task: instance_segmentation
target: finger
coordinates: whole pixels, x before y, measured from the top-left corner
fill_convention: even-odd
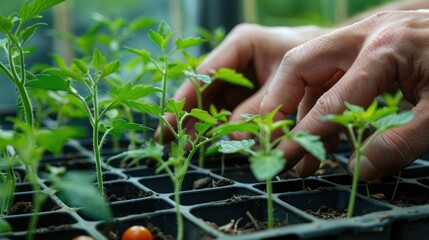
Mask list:
[[[412,121],[405,125],[388,130],[378,136],[368,148],[362,157],[360,164],[360,171],[359,176],[363,179],[368,180],[380,178],[388,175],[396,173],[412,163],[417,158],[429,149],[429,132],[426,127],[429,120],[429,101],[423,100],[412,110],[416,113]],[[349,168],[350,174],[354,172],[356,159],[354,157],[349,163]]]

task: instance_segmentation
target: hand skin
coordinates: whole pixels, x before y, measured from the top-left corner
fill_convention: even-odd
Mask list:
[[[197,69],[198,73],[209,74],[210,70],[226,67],[234,69],[243,74],[254,82],[255,88],[251,90],[242,87],[236,86],[220,81],[216,81],[205,90],[203,94],[203,101],[205,109],[213,102],[219,111],[222,108],[232,111],[232,115],[229,121],[236,121],[241,119],[241,114],[246,113],[258,114],[259,110],[259,106],[266,91],[269,83],[273,78],[286,52],[306,41],[329,31],[329,30],[313,26],[297,27],[292,28],[284,27],[269,28],[250,24],[241,24],[234,28],[226,38],[216,49],[211,52]],[[185,110],[189,110],[193,108],[197,107],[196,97],[194,88],[190,82],[186,81],[175,94],[174,99],[179,100],[186,99]],[[193,128],[195,120],[190,119],[184,123],[184,126],[193,137]],[[175,119],[173,115],[167,113],[166,118],[174,127],[176,124]],[[165,131],[164,141],[171,141],[173,137],[166,128]],[[247,138],[245,136],[237,134],[234,138]]]
[[[376,14],[364,20],[308,41],[288,52],[284,58],[260,105],[261,114],[269,112],[282,103],[280,118],[284,118],[298,109],[297,124],[292,132],[304,130],[328,140],[334,138],[340,130],[339,125],[323,121],[322,117],[327,114],[340,114],[345,110],[344,101],[366,107],[380,94],[393,84],[397,83],[408,101],[415,106],[411,109],[416,113],[413,120],[406,125],[389,130],[381,134],[367,150],[362,159],[360,177],[367,180],[378,178],[400,171],[429,149],[429,76],[429,11],[422,10],[418,11],[393,11]],[[296,145],[283,141],[278,147],[284,151],[288,161],[287,170],[297,164],[297,173],[304,177],[313,174],[319,166],[319,162]],[[352,174],[354,167],[354,158],[349,163],[349,170]]]

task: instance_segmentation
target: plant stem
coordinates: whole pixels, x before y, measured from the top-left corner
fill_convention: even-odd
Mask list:
[[[26,124],[32,128],[34,128],[34,122],[33,111],[31,101],[27,91],[25,88],[24,84],[18,83],[17,86],[18,91],[23,105],[25,120]]]
[[[135,130],[130,130],[130,142],[129,149],[136,149],[136,137]],[[129,107],[125,106],[125,112],[128,118],[128,122],[130,123],[134,123],[135,122],[134,119],[131,109]]]
[[[175,193],[175,202],[176,210],[177,228],[177,234],[176,239],[178,240],[182,240],[183,238],[183,218],[180,211],[180,195],[181,183],[180,178],[175,180],[177,180],[178,181],[174,181]],[[180,177],[183,179],[184,177],[185,176]]]
[[[162,86],[161,105],[160,103],[161,111],[161,116],[163,117],[165,113],[166,100],[167,90],[168,70],[168,58],[166,55],[165,51],[163,49],[162,53],[164,60],[164,68],[162,73],[163,75],[162,82]],[[163,143],[164,129],[164,125],[163,121],[159,121],[160,132],[159,137],[159,143]]]
[[[104,196],[104,192],[102,174],[101,161],[99,141],[99,124],[100,118],[99,120],[98,98],[97,88],[96,84],[94,84],[93,89],[92,96],[93,94],[93,124],[92,122],[93,130],[93,150],[95,161],[96,167],[97,181],[99,193],[103,196]]]
[[[272,192],[272,181],[271,179],[267,179],[266,182],[266,188],[268,200],[267,204],[268,206],[268,227],[269,229],[273,228],[273,209]]]

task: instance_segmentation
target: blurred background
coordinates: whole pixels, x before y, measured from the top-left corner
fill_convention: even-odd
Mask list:
[[[226,33],[239,23],[247,22],[270,26],[286,26],[309,25],[332,26],[358,13],[391,0],[274,0],[137,0],[68,0],[43,14],[43,19],[48,25],[40,29],[32,39],[30,43],[32,54],[27,59],[27,67],[35,63],[44,63],[48,64],[52,61],[50,56],[53,52],[67,58],[72,58],[80,55],[72,43],[77,37],[88,33],[88,28],[105,19],[109,19],[118,24],[131,21],[143,16],[148,18],[148,26],[152,23],[164,19],[170,24],[178,36],[184,37],[195,36],[202,33],[199,29],[203,28],[210,31],[217,29],[219,34]],[[15,91],[10,82],[3,73],[0,73],[0,110],[5,109],[16,108],[16,98]],[[151,49],[155,46],[146,38],[147,31],[142,30],[134,33],[121,40],[120,44],[137,48]],[[2,0],[0,4],[0,14],[6,16],[13,12],[17,12],[25,0]],[[88,43],[81,39],[83,44]]]

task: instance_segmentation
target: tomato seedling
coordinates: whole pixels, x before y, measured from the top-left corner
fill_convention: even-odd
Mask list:
[[[345,127],[351,141],[353,149],[355,152],[355,162],[352,185],[352,189],[349,201],[347,215],[349,218],[353,216],[354,209],[360,170],[360,162],[362,156],[370,145],[380,134],[389,129],[403,125],[411,121],[414,115],[414,113],[410,111],[405,111],[398,113],[398,107],[388,107],[378,108],[378,103],[374,100],[366,110],[362,107],[345,102],[346,110],[341,114],[333,114],[324,116],[324,120],[337,123]],[[371,128],[375,129],[373,133],[364,140],[364,132]]]
[[[229,141],[221,140],[219,152],[228,153],[244,152],[250,154],[250,167],[257,180],[266,182],[266,187],[268,202],[268,228],[272,228],[274,223],[272,193],[272,178],[282,171],[285,165],[286,161],[282,151],[274,148],[283,140],[291,140],[297,143],[314,156],[321,161],[325,160],[326,153],[323,144],[320,140],[320,137],[311,135],[306,132],[299,132],[293,136],[288,129],[293,124],[293,120],[281,120],[274,123],[274,117],[281,107],[281,105],[264,117],[260,115],[246,115],[247,119],[241,123],[235,123],[231,125],[231,129],[235,127],[238,130],[244,130],[256,136],[260,144],[260,150],[251,150],[256,143],[253,139],[237,141]],[[273,132],[280,128],[283,133],[278,137],[272,140]]]

